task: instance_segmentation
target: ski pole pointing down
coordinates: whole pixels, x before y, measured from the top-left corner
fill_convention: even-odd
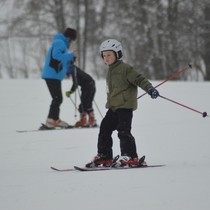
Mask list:
[[[171,102],[181,106],[195,112],[201,114],[203,118],[204,117],[205,119],[205,117],[209,117],[207,113],[208,112],[201,112],[197,110],[185,105],[180,103],[168,98],[161,95],[158,96],[160,97]]]

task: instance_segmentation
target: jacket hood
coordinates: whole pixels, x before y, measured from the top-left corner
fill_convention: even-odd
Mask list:
[[[68,48],[70,44],[70,43],[69,39],[62,34],[63,33],[59,33],[54,36],[54,41],[57,40],[62,40],[65,44],[67,47]]]

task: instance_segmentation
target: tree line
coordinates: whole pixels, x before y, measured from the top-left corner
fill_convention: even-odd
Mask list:
[[[178,79],[196,81],[206,81],[210,80],[210,2],[207,0],[135,0],[63,0],[15,0],[10,9],[15,12],[9,16],[1,17],[0,24],[1,31],[0,38],[0,78],[8,77],[11,78],[21,78],[40,77],[46,53],[52,40],[54,35],[58,32],[62,32],[67,27],[71,27],[77,29],[78,33],[78,37],[75,48],[79,50],[79,56],[77,60],[77,65],[97,78],[104,78],[106,73],[105,68],[100,56],[99,49],[100,43],[108,38],[114,38],[118,40],[122,43],[123,47],[124,60],[134,66],[137,71],[141,72],[149,78],[156,80],[161,80],[167,77],[191,63],[193,68]],[[8,1],[1,0],[1,10],[6,8]]]

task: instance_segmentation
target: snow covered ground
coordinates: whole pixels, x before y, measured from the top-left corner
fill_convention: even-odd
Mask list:
[[[77,210],[87,209],[94,210],[114,210],[118,209],[123,210],[179,210],[210,210],[210,117],[204,118],[199,114],[184,108],[160,98],[153,100],[147,95],[139,100],[139,109],[134,112],[133,127],[133,135],[135,136],[139,155],[146,155],[147,164],[167,164],[161,168],[155,168],[114,171],[92,172],[73,172],[59,173],[51,170],[50,166],[62,168],[71,168],[75,165],[82,166],[93,158],[96,152],[98,129],[80,129],[60,131],[50,131],[27,133],[17,133],[16,130],[35,129],[39,127],[41,122],[45,122],[50,102],[50,97],[44,81],[40,80],[0,80],[0,116],[1,122],[0,131],[0,210],[64,210],[68,209]],[[159,87],[160,94],[203,112],[210,112],[210,83],[182,82],[169,82]],[[61,107],[61,118],[71,123],[75,122],[75,110],[70,100],[64,96],[64,101]],[[106,98],[105,87],[105,81],[97,81],[97,92],[95,100],[101,111],[104,115],[106,110],[104,106]],[[119,142],[114,132],[114,154],[119,154]],[[72,84],[66,79],[63,83],[63,91],[68,90]],[[95,108],[98,124],[101,120],[101,116]],[[154,81],[155,86],[160,81]],[[139,96],[144,92],[139,91]]]

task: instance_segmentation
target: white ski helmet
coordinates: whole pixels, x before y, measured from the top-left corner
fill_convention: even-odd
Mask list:
[[[121,59],[123,55],[122,52],[122,46],[120,42],[114,39],[110,39],[106,40],[103,42],[102,43],[100,46],[100,50],[101,56],[103,51],[108,51],[110,50],[115,52],[117,57],[117,59]]]

